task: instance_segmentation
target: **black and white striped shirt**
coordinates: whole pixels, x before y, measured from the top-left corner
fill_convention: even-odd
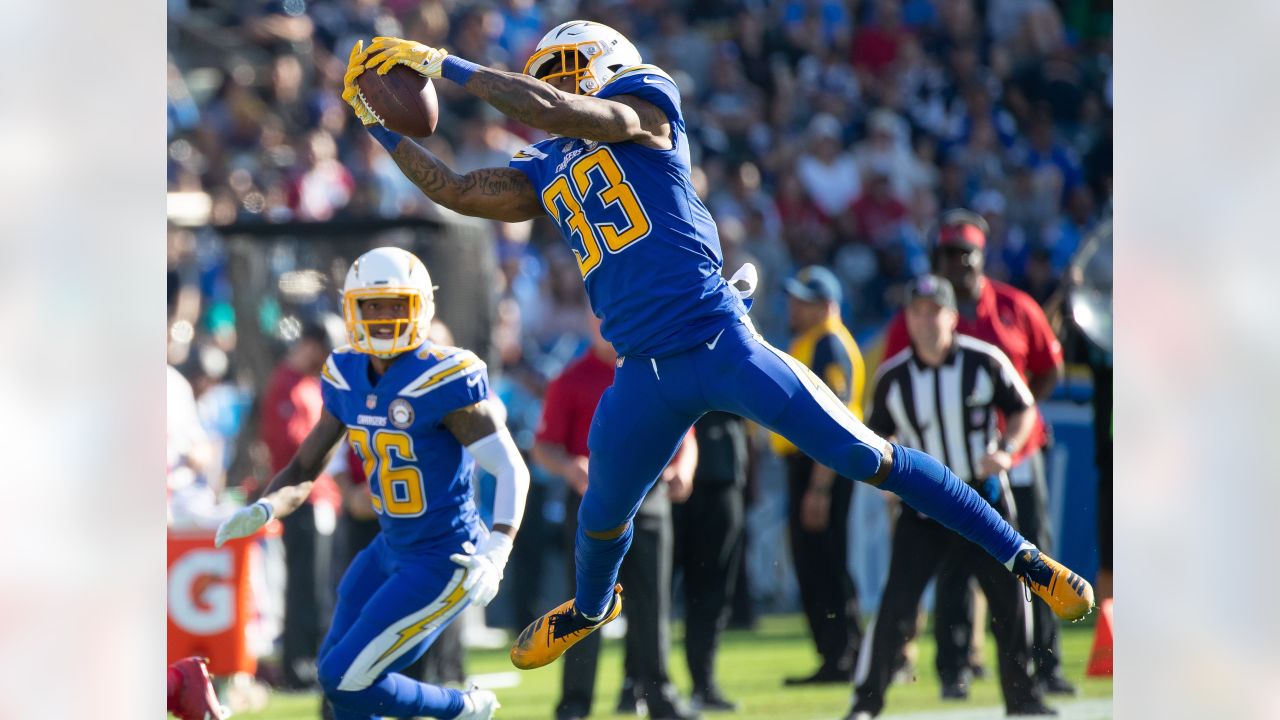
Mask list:
[[[941,365],[935,368],[923,365],[910,346],[886,360],[877,371],[871,411],[867,424],[871,430],[883,436],[895,435],[900,444],[924,451],[948,465],[960,478],[971,482],[980,481],[980,461],[998,442],[997,410],[1008,416],[1029,407],[1035,402],[1032,394],[1005,354],[995,346],[967,336],[957,334],[950,353]]]

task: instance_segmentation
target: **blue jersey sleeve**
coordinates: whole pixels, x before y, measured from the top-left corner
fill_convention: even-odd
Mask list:
[[[321,391],[323,406],[330,414],[339,419],[344,419],[344,399],[350,390],[350,386],[346,379],[346,375],[351,369],[350,355],[336,351],[329,356],[321,370]]]
[[[627,95],[636,96],[653,104],[663,110],[671,123],[683,125],[683,120],[679,90],[674,81],[664,72],[655,66],[649,65],[640,65],[630,68],[625,68],[611,78],[598,92],[596,97],[605,98]]]
[[[543,186],[541,180],[542,168],[550,158],[546,151],[548,147],[543,143],[526,146],[517,151],[508,162],[508,167],[522,171],[527,175],[534,189],[539,189]]]
[[[489,370],[482,361],[471,352],[463,351],[459,354],[449,357],[423,374],[401,393],[402,397],[412,398],[413,409],[423,417],[437,423],[454,410],[473,405],[489,396]]]
[[[440,417],[457,409],[473,405],[486,399],[490,391],[487,368],[484,364],[480,362],[475,370],[470,371],[461,379],[442,388],[442,397],[437,398],[440,403]]]

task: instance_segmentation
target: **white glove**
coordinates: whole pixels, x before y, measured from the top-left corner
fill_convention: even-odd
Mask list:
[[[457,553],[450,556],[451,561],[466,569],[467,573],[463,581],[463,588],[471,602],[480,607],[485,607],[496,597],[512,547],[512,538],[505,533],[491,532],[478,546],[475,553],[471,555]]]
[[[215,541],[215,546],[220,547],[228,540],[249,536],[256,532],[271,520],[273,509],[269,501],[263,499],[249,506],[237,510],[232,516],[221,523],[217,530]]]

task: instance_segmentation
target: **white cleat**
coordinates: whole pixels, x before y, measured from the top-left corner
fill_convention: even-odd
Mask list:
[[[480,689],[476,686],[472,687],[464,696],[464,709],[454,720],[491,720],[497,710],[501,705],[492,691]]]

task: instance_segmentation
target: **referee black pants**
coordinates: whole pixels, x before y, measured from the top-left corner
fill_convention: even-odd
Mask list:
[[[973,619],[972,598],[969,582],[972,573],[956,563],[947,563],[939,570],[934,632],[937,645],[936,668],[942,683],[959,682],[970,661]],[[1024,537],[1044,552],[1052,554],[1053,546],[1048,517],[1046,476],[1043,453],[1038,451],[1023,459],[1033,479],[1030,484],[1011,488],[1016,510],[1016,526]],[[1060,673],[1060,643],[1058,635],[1059,622],[1048,604],[1034,600],[1031,604],[1031,657],[1034,664],[1032,673],[1041,678],[1047,678]]]
[[[801,501],[808,487],[815,461],[800,452],[787,456],[789,495],[788,520],[792,556],[803,607],[824,671],[851,673],[862,637],[856,585],[848,570],[848,520],[853,494],[853,482],[846,478],[837,478],[830,489],[830,515],[826,530],[816,533],[803,529],[800,518]]]
[[[1012,714],[1040,700],[1040,692],[1027,673],[1028,656],[1022,587],[1010,572],[981,548],[907,506],[903,506],[895,527],[890,568],[879,611],[871,627],[870,659],[860,663],[853,712],[866,711],[875,716],[882,711],[895,664],[907,641],[914,636],[920,600],[927,584],[944,562],[954,562],[971,571],[986,595],[991,609],[991,627],[997,643],[1001,684],[1007,710]]]

